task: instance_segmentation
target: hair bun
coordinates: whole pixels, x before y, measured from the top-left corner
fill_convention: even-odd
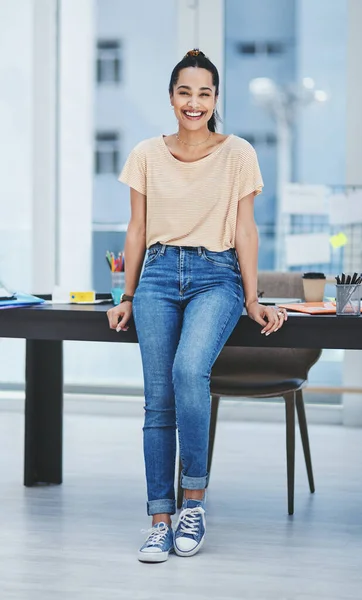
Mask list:
[[[197,48],[191,49],[193,50],[188,51],[184,57],[184,58],[189,57],[196,57],[200,55],[203,57],[205,57],[205,54]]]

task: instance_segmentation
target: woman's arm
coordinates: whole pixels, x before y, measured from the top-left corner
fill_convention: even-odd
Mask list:
[[[139,281],[143,262],[146,250],[146,196],[131,188],[131,218],[127,230],[125,245],[125,293],[128,295],[134,295],[136,289]]]
[[[146,196],[131,188],[131,218],[127,230],[125,245],[125,294],[133,296],[138,285],[146,249]],[[119,331],[126,331],[128,328],[127,324],[132,313],[132,302],[126,301],[118,305],[107,311],[107,315],[110,328]]]
[[[254,192],[239,201],[238,206],[235,245],[242,276],[245,298],[245,304],[247,309],[253,302],[257,302],[257,277],[258,255],[258,236],[256,224],[254,218]]]
[[[264,306],[258,303],[257,288],[258,248],[258,234],[254,216],[254,200],[255,194],[253,192],[240,200],[238,204],[236,235],[235,245],[239,263],[242,278],[245,297],[245,303],[248,314],[248,316],[263,326],[261,333],[268,335],[272,332],[278,330],[286,319],[286,311],[275,308],[271,306]]]

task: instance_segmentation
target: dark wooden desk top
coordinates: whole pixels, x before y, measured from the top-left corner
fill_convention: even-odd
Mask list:
[[[109,329],[106,312],[112,304],[84,305],[56,305],[46,304],[30,307],[0,310],[0,337],[53,340],[67,340],[138,343],[133,320],[128,331],[118,333]],[[226,345],[262,347],[285,347],[362,349],[362,317],[338,317],[334,315],[306,315],[299,313],[289,313],[289,318],[281,330],[267,337],[260,333],[261,327],[245,315],[242,315]]]

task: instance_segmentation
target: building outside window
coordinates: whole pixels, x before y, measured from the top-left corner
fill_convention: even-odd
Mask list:
[[[104,174],[115,174],[119,173],[120,167],[120,137],[118,132],[110,131],[96,132],[95,149],[95,172],[97,175]]]
[[[122,46],[120,41],[108,39],[109,40],[99,40],[97,44],[97,81],[99,84],[108,83],[120,83],[121,79],[122,63],[121,56]]]
[[[273,40],[269,40],[265,41],[256,42],[252,41],[242,41],[237,43],[236,46],[238,53],[245,55],[255,55],[259,54],[274,55],[281,54],[287,51],[288,43],[283,41]]]

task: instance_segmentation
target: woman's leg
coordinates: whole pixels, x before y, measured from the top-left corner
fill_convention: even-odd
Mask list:
[[[181,485],[185,491],[183,506],[175,529],[174,548],[176,553],[181,556],[191,556],[197,553],[204,543],[206,529],[204,495],[208,480],[207,463],[210,419],[210,375],[212,366],[239,319],[243,309],[243,289],[232,272],[230,281],[226,275],[225,281],[205,282],[200,292],[193,295],[186,306],[181,336],[174,363],[173,374],[180,450],[182,465]]]
[[[202,498],[204,489],[207,485],[207,463],[210,415],[210,375],[212,366],[238,321],[243,309],[243,292],[241,286],[232,286],[219,283],[192,297],[185,308],[181,335],[173,366],[173,382],[174,386],[181,461],[183,466],[181,484],[184,489],[190,491],[185,497]]]
[[[147,513],[153,516],[153,524],[162,521],[170,523],[170,516],[176,512],[174,483],[176,447],[176,431],[175,402],[172,381],[172,368],[182,326],[182,310],[179,304],[171,299],[162,285],[156,290],[144,280],[136,291],[133,311],[143,364],[145,397],[144,450],[148,500],[147,505]]]

